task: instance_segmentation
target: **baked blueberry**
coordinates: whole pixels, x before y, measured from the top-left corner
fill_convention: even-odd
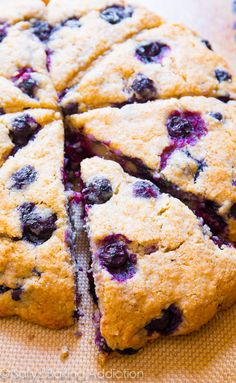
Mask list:
[[[10,288],[5,285],[0,285],[0,294],[4,294],[6,292],[10,290]]]
[[[127,18],[132,17],[133,13],[133,8],[129,6],[126,7],[118,5],[112,5],[114,6],[110,6],[101,11],[100,14],[101,18],[113,25],[114,25],[121,22],[123,19]]]
[[[221,113],[217,112],[213,112],[209,114],[211,115],[210,116],[219,121],[222,121],[223,119],[223,115]]]
[[[134,92],[134,97],[136,101],[140,102],[144,102],[148,101],[153,100],[155,99],[157,95],[157,91],[155,86],[153,80],[149,78],[143,74],[139,73],[134,80],[132,85],[131,86],[131,87]]]
[[[232,80],[232,75],[227,72],[227,71],[220,69],[216,69],[215,71],[215,75],[217,79],[220,83],[225,81],[229,81]]]
[[[169,46],[160,42],[156,41],[155,42],[145,43],[139,45],[136,49],[135,55],[138,60],[146,64],[151,63],[160,63],[163,58],[168,51],[170,50]]]
[[[37,177],[37,173],[34,167],[30,165],[29,165],[20,169],[16,172],[12,174],[11,178],[13,182],[11,186],[11,189],[15,189],[19,190],[23,189],[27,186],[35,181]]]
[[[104,178],[100,178],[96,177],[83,189],[83,193],[86,203],[91,205],[96,204],[102,204],[106,202],[112,197],[113,193],[111,182],[108,179]]]
[[[53,27],[49,25],[46,21],[40,20],[33,20],[32,23],[32,30],[33,34],[37,36],[42,42],[46,42],[48,40],[53,29]]]
[[[9,25],[6,23],[0,23],[0,44],[7,35],[7,29]]]
[[[65,20],[60,24],[63,26],[73,28],[80,28],[81,26],[80,20],[79,19],[75,17],[70,17],[72,18],[69,18]]]
[[[36,89],[37,89],[38,83],[32,76],[32,73],[35,71],[31,68],[29,67],[25,67],[21,69],[18,72],[12,79],[15,85],[16,86],[24,93],[28,95],[29,97],[34,98]]]
[[[32,118],[29,114],[25,113],[25,114],[20,115],[14,119],[13,124],[12,122],[13,129],[10,133],[10,136],[12,141],[16,146],[21,147],[25,146],[33,136],[37,133],[40,128],[40,126],[33,117]]]
[[[20,288],[13,289],[11,293],[12,299],[15,301],[19,301],[21,298],[21,296],[23,292],[23,288],[22,287],[18,287]]]
[[[180,310],[174,303],[167,308],[162,310],[162,315],[158,318],[154,319],[144,327],[148,331],[148,335],[152,335],[155,331],[161,335],[170,335],[174,333],[179,327],[183,320],[181,311]]]
[[[204,39],[202,39],[202,43],[204,43],[208,49],[213,51],[212,46],[208,40]]]
[[[36,245],[39,245],[45,242],[50,238],[57,227],[56,224],[57,218],[56,214],[53,214],[48,211],[49,210],[37,208],[35,204],[26,202],[18,208],[21,217],[22,227],[23,239],[28,241]]]
[[[148,198],[146,199],[152,198],[156,198],[160,195],[160,191],[159,188],[152,183],[148,181],[138,180],[133,185],[133,192],[135,197]]]
[[[191,123],[186,118],[182,116],[177,114],[178,115],[174,115],[170,118],[169,119],[167,123],[167,127],[169,135],[173,138],[184,138],[190,135],[193,131],[193,127]]]
[[[97,253],[101,265],[107,269],[113,276],[117,281],[122,282],[133,277],[136,271],[137,256],[129,251],[127,246],[128,240],[122,235],[118,234],[114,234],[107,237],[103,239],[102,244]]]

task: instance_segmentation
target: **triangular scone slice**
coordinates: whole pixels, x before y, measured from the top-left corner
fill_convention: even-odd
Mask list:
[[[102,60],[85,75],[77,87],[71,89],[61,102],[64,107],[71,104],[76,104],[80,112],[99,107],[117,104],[121,106],[126,103],[143,102],[159,98],[164,99],[172,97],[191,96],[209,96],[221,98],[225,101],[236,98],[236,80],[224,59],[210,49],[209,43],[187,28],[180,25],[163,24],[161,27],[145,31],[124,43],[114,47],[113,51]]]
[[[1,64],[0,73],[0,106],[6,112],[18,111],[27,108],[45,107],[46,108],[56,108],[56,104],[57,96],[47,70],[47,56],[45,52],[45,48],[41,41],[33,33],[28,22],[21,22],[9,28],[6,35],[0,45],[0,60]]]
[[[131,353],[143,346],[146,342],[154,339],[160,335],[176,335],[185,334],[197,329],[211,319],[219,309],[223,309],[233,304],[236,299],[236,250],[231,247],[218,248],[207,234],[207,230],[190,210],[179,200],[164,194],[151,182],[132,177],[125,173],[117,163],[95,157],[83,161],[81,166],[87,215],[87,228],[90,240],[93,261],[92,266],[100,312],[100,329],[97,330],[96,341],[102,350],[119,350],[123,352]]]
[[[73,324],[76,311],[75,269],[73,265],[74,260],[70,250],[72,233],[67,211],[67,199],[62,180],[62,173],[64,157],[64,134],[63,125],[58,116],[54,116],[55,120],[47,123],[27,145],[8,158],[0,169],[0,291],[0,316],[18,315],[22,318],[50,328],[62,328]],[[42,112],[41,118],[49,119],[49,113]],[[32,117],[33,113],[27,111]],[[35,115],[41,111],[35,111]]]
[[[85,70],[97,57],[109,49],[116,43],[121,42],[143,29],[148,28],[152,28],[160,25],[161,21],[159,16],[147,9],[131,2],[125,2],[121,0],[115,2],[108,0],[90,1],[72,1],[70,5],[67,1],[63,1],[50,2],[48,6],[48,23],[52,23],[53,29],[48,43],[48,47],[50,56],[50,72],[57,91],[61,92],[66,90],[70,83],[78,81],[82,74],[80,72]],[[72,79],[76,75],[76,79]]]
[[[213,98],[195,97],[184,97],[186,98],[155,101],[144,104],[138,104],[128,105],[120,109],[114,108],[106,108],[69,117],[68,121],[73,131],[80,133],[86,146],[92,153],[117,160],[130,173],[150,178],[167,191],[188,203],[198,216],[202,217],[211,229],[216,241],[218,241],[217,235],[226,239],[229,235],[231,241],[236,241],[236,137],[235,129],[236,121],[236,103],[232,102],[227,104]]]
[[[42,18],[44,14],[45,10],[45,3],[41,0],[6,0],[8,2],[0,1],[0,21],[1,19],[0,25],[5,23],[9,24],[13,24],[20,21],[27,20],[31,18]],[[1,25],[0,29],[1,30]],[[1,31],[0,33],[1,36]]]

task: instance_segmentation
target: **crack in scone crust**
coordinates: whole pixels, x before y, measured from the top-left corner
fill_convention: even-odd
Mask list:
[[[99,310],[94,316],[96,331],[95,342],[101,351],[108,352],[114,350],[130,356],[155,337],[184,334],[197,329],[213,317],[217,310],[227,308],[236,301],[236,252],[233,244],[236,240],[236,177],[235,170],[236,80],[228,65],[213,49],[211,43],[182,25],[165,23],[158,15],[132,1],[88,0],[51,0],[47,6],[40,0],[8,0],[7,4],[0,3],[0,270],[0,316],[17,315],[24,319],[52,328],[71,326],[80,315],[79,306],[80,301],[77,256],[77,244],[81,227],[81,204],[85,206],[86,226],[91,244],[92,262],[89,278]]]

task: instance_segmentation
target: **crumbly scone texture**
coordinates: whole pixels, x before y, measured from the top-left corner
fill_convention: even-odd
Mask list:
[[[113,194],[109,200],[102,204],[95,204],[87,208],[87,226],[93,257],[93,271],[101,315],[100,328],[101,334],[110,348],[122,350],[133,348],[137,349],[141,347],[148,341],[155,339],[159,334],[154,331],[151,335],[148,329],[148,325],[154,318],[160,318],[164,310],[173,305],[178,308],[181,313],[182,319],[172,335],[185,334],[197,329],[213,317],[218,309],[226,307],[236,301],[236,252],[234,248],[226,247],[218,248],[209,238],[206,232],[192,212],[178,200],[166,194],[160,194],[155,198],[146,198],[134,194],[135,186],[140,180],[125,173],[117,163],[96,157],[82,161],[81,166],[83,183],[87,186],[96,179],[101,178],[109,180],[112,186]],[[112,273],[103,266],[100,258],[101,248],[108,237],[116,235],[123,236],[127,239],[129,251],[136,254],[137,260],[133,276],[126,280],[118,281]],[[155,249],[151,253],[150,248]]]
[[[144,104],[136,104],[128,105],[120,109],[114,108],[106,108],[68,117],[68,121],[71,128],[85,136],[90,142],[91,151],[98,151],[98,141],[105,147],[101,154],[107,158],[115,158],[122,163],[123,158],[123,164],[128,170],[129,162],[134,161],[129,170],[136,174],[141,174],[146,171],[146,175],[158,180],[160,178],[175,185],[184,192],[191,193],[201,199],[214,201],[220,215],[222,215],[229,225],[229,235],[232,241],[236,241],[236,218],[229,212],[236,201],[235,171],[236,167],[236,136],[235,132],[236,118],[236,102],[225,104],[213,98],[195,97],[184,97],[186,98],[155,101]],[[193,131],[191,140],[182,143],[183,138],[179,137],[178,141],[174,143],[167,129],[169,117],[176,113],[192,113],[195,119],[197,118],[196,124],[203,126],[204,130],[201,137],[195,139],[198,132]],[[163,160],[166,152],[165,165]]]
[[[44,14],[45,10],[45,5],[43,1],[39,0],[7,0],[7,2],[1,1],[0,4],[0,14],[1,22],[6,22],[10,24],[14,24],[15,23],[23,20],[27,20],[31,18],[42,18]]]
[[[143,7],[136,5],[133,6],[129,4],[132,10],[132,14],[114,25],[110,23],[101,17],[101,11],[115,4],[110,1],[103,1],[94,2],[84,2],[72,1],[68,6],[68,2],[62,1],[50,2],[48,9],[48,20],[49,24],[55,22],[55,17],[59,18],[58,23],[48,42],[48,48],[50,52],[50,73],[57,91],[61,92],[74,83],[78,82],[84,72],[96,58],[112,47],[116,43],[121,42],[142,30],[152,28],[160,25],[161,21],[159,16]],[[118,1],[115,6],[127,6],[127,4],[123,1]]]
[[[49,108],[56,109],[57,105],[57,95],[47,70],[47,56],[42,42],[32,33],[30,22],[21,22],[7,29],[6,35],[0,44],[0,60],[1,64],[0,73],[0,105],[6,113],[19,111],[28,108]]]
[[[157,28],[144,31],[124,43],[114,47],[113,51],[90,70],[82,79],[77,86],[71,89],[62,101],[63,106],[69,103],[78,103],[80,112],[95,108],[118,104],[130,103],[135,101],[142,102],[158,98],[164,99],[174,97],[190,96],[227,97],[235,99],[236,95],[236,78],[230,73],[230,69],[224,59],[207,47],[206,43],[196,33],[181,25],[164,24]],[[146,55],[151,55],[150,50],[157,49],[156,56],[142,56],[143,47],[153,43],[154,45],[146,50]],[[224,72],[224,79],[217,79],[216,73]],[[144,81],[147,89],[143,89]]]
[[[12,128],[12,122],[26,114],[41,124],[41,128],[29,143],[8,157],[0,169],[0,196],[1,203],[0,212],[0,255],[0,316],[17,315],[29,321],[52,328],[62,328],[74,324],[75,300],[75,287],[74,270],[68,245],[66,241],[70,229],[66,207],[67,201],[62,180],[64,141],[63,125],[59,115],[51,111],[35,110],[13,115],[6,115],[1,118],[0,131],[5,125],[5,131],[11,132]],[[34,235],[40,234],[40,227],[37,227],[37,218],[43,226],[45,217],[55,216],[55,225],[49,238],[38,243],[27,238],[28,233],[24,231],[24,221],[21,217],[21,208],[27,204],[34,204],[36,213],[28,224],[35,227]],[[24,177],[24,169],[28,169],[28,176]],[[46,226],[46,230],[50,230],[50,227]]]

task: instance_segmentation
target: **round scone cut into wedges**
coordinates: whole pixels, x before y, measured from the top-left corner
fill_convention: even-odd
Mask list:
[[[95,59],[109,49],[116,43],[121,42],[147,27],[147,29],[159,26],[161,22],[160,17],[147,9],[132,3],[121,0],[114,2],[109,0],[89,1],[69,1],[51,1],[47,9],[48,13],[47,18],[48,23],[53,28],[47,45],[50,57],[50,73],[56,88],[61,97],[67,92],[68,88],[73,82],[77,83],[82,75],[83,71],[88,68]]]
[[[0,44],[0,60],[1,64],[0,71],[0,107],[5,112],[14,112],[29,108],[35,108],[39,107],[56,109],[57,95],[47,70],[47,57],[44,46],[37,36],[34,35],[29,22],[21,22],[9,28],[5,37]]]
[[[2,116],[0,123],[1,146],[6,147],[6,153],[1,151],[0,186],[0,317],[16,315],[29,321],[51,328],[63,328],[73,324],[77,311],[76,272],[73,264],[75,261],[71,246],[72,230],[67,211],[67,198],[62,180],[62,176],[64,145],[64,133],[60,114],[52,111],[40,110],[28,110],[24,112]]]
[[[182,99],[159,100],[143,104],[128,105],[120,109],[114,108],[106,108],[68,117],[68,121],[72,131],[78,132],[78,137],[92,153],[117,160],[130,173],[150,178],[166,191],[183,200],[208,224],[216,241],[220,244],[218,236],[236,242],[236,161],[236,102],[226,104],[213,98],[195,97],[187,97]]]
[[[209,48],[209,44],[198,35],[182,25],[163,24],[160,27],[144,31],[122,44],[115,46],[112,52],[108,54],[95,65],[84,76],[78,85],[69,90],[60,103],[65,108],[72,104],[77,104],[77,109],[81,112],[91,109],[112,105],[121,106],[127,103],[143,103],[155,99],[164,99],[173,97],[192,96],[210,96],[219,98],[225,101],[236,98],[236,80],[226,62],[219,55]]]
[[[218,247],[209,237],[209,230],[183,203],[167,194],[163,194],[158,187],[149,181],[132,177],[125,173],[119,165],[114,162],[94,157],[81,162],[81,175],[85,186],[83,192],[86,204],[87,220],[87,227],[92,253],[92,268],[100,314],[96,316],[97,322],[96,344],[104,351],[118,350],[123,353],[133,353],[145,344],[161,335],[179,335],[188,333],[197,329],[211,319],[219,309],[223,309],[233,304],[236,299],[236,250],[229,246]]]

